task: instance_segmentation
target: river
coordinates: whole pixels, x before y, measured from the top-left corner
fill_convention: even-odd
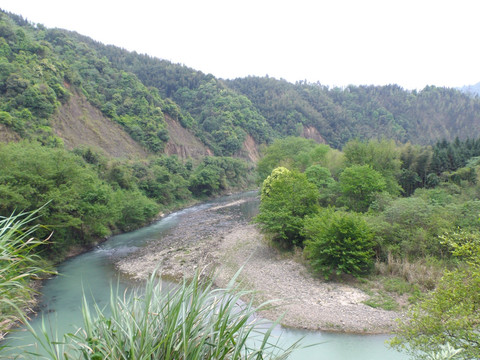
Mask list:
[[[180,221],[196,212],[203,211],[213,206],[222,205],[238,200],[255,197],[254,191],[221,198],[173,213],[154,223],[141,229],[112,237],[93,250],[70,259],[58,266],[59,275],[45,282],[42,292],[39,316],[32,320],[32,324],[35,328],[40,329],[42,317],[48,325],[52,334],[60,338],[63,333],[74,331],[82,322],[80,307],[83,292],[90,299],[94,298],[100,307],[108,305],[111,287],[118,284],[120,293],[125,289],[137,286],[137,282],[119,274],[114,265],[115,260],[122,256],[126,256],[151,242],[160,241],[175,231],[175,227]],[[302,345],[316,344],[320,345],[299,350],[289,358],[293,360],[309,359],[316,360],[341,360],[346,359],[367,360],[382,360],[387,359],[396,360],[407,359],[407,355],[391,350],[384,344],[389,335],[358,335],[297,330],[278,326],[273,335],[280,337],[280,343],[288,345],[303,337]],[[235,215],[248,219],[252,217],[258,207],[258,202],[248,201],[225,209]],[[7,345],[15,346],[35,343],[29,332],[19,332],[8,337]]]

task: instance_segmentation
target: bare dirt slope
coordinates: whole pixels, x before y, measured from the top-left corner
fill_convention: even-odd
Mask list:
[[[199,158],[208,155],[213,155],[212,151],[207,147],[187,129],[183,128],[180,123],[169,116],[165,114],[165,118],[169,135],[169,139],[165,148],[165,153],[169,155],[177,155],[181,158],[186,158],[190,157],[195,158]]]
[[[63,139],[66,148],[71,149],[81,146],[88,146],[102,150],[107,154],[113,157],[131,158],[140,157],[146,157],[148,153],[142,146],[133,140],[130,136],[120,125],[105,117],[100,110],[91,105],[83,95],[79,94],[73,93],[69,101],[61,107],[52,120],[52,127],[57,136]]]

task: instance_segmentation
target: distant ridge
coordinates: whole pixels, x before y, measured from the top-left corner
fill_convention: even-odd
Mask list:
[[[461,91],[468,94],[475,95],[480,95],[480,82],[477,83],[473,85],[469,85],[458,88]]]

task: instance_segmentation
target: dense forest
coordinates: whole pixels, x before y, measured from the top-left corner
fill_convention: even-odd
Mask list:
[[[478,180],[480,160],[480,97],[459,90],[429,86],[420,91],[408,91],[396,85],[330,88],[319,83],[299,82],[295,84],[268,77],[250,77],[232,80],[219,79],[186,66],[102,44],[80,34],[28,22],[20,16],[0,11],[0,230],[0,278],[12,281],[9,286],[0,286],[0,333],[5,320],[15,319],[16,308],[24,306],[32,292],[24,291],[28,280],[49,271],[49,264],[62,260],[73,249],[84,249],[112,234],[139,228],[164,212],[217,195],[254,186],[261,186],[260,212],[255,221],[275,246],[287,251],[298,248],[314,273],[329,280],[350,276],[369,286],[372,277],[381,276],[380,296],[369,305],[394,309],[389,293],[402,291],[410,295],[413,323],[402,324],[394,345],[412,344],[412,351],[438,350],[438,344],[448,343],[461,350],[464,358],[478,357],[479,253],[478,219],[480,207]],[[113,131],[123,131],[142,150],[118,156],[108,152],[103,142],[107,137],[93,121],[92,108],[98,112],[98,121],[116,126]],[[88,127],[102,139],[94,145],[66,146],[67,139],[58,126],[59,119]],[[203,155],[168,154],[166,150],[175,136],[171,123],[206,147]],[[262,156],[256,164],[247,155],[253,146]],[[76,114],[69,112],[73,104],[82,104]],[[77,143],[81,144],[85,134],[77,130]],[[448,319],[442,315],[449,308]]]

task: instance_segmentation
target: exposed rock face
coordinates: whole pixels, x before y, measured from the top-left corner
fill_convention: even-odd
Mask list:
[[[189,157],[198,158],[208,155],[213,155],[213,152],[208,148],[187,129],[183,128],[180,123],[169,116],[165,114],[165,118],[169,135],[169,140],[166,145],[165,149],[165,153],[169,155],[177,155],[181,158],[185,158]]]
[[[260,155],[258,145],[255,141],[252,136],[247,134],[247,136],[243,144],[242,149],[235,155],[237,156],[247,160],[248,161],[256,163],[260,158]]]
[[[305,126],[303,129],[301,136],[307,139],[312,139],[318,143],[325,144],[326,144],[326,141],[325,140],[318,131],[315,127],[311,126]]]
[[[81,146],[88,146],[102,150],[107,154],[113,157],[133,158],[140,157],[145,157],[149,154],[142,146],[133,140],[130,136],[120,125],[105,117],[100,110],[91,105],[83,95],[79,94],[73,93],[67,104],[62,105],[52,120],[52,127],[57,136],[63,139],[66,148],[71,149]]]

